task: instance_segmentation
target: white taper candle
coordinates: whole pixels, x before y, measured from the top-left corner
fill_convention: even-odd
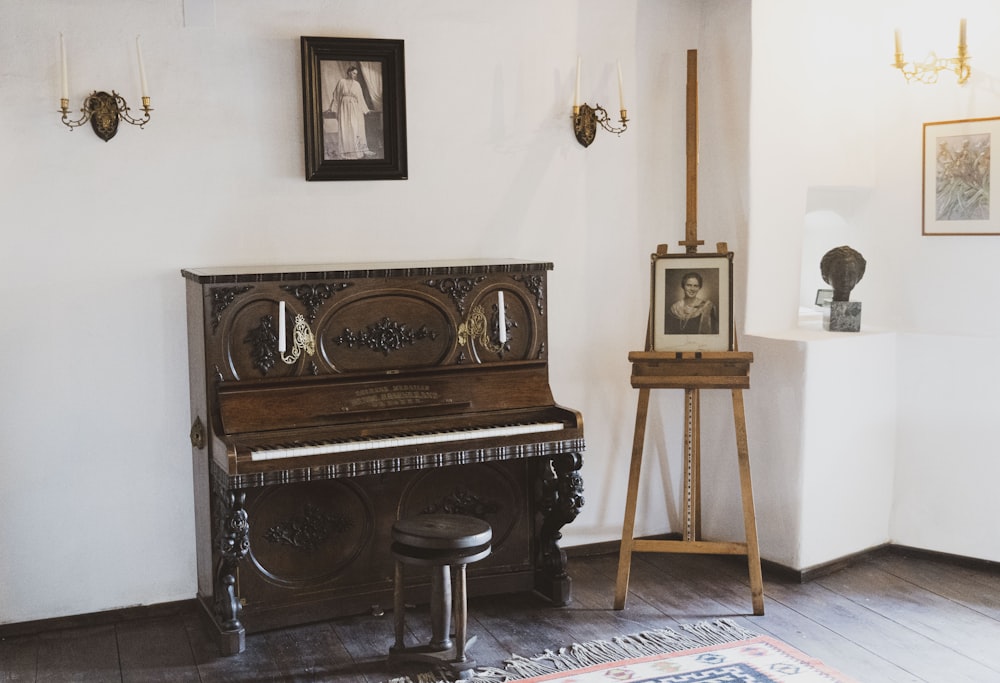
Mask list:
[[[504,295],[503,291],[499,291],[497,296],[498,302],[498,338],[500,343],[503,344],[507,341],[505,308],[504,301]]]
[[[581,58],[578,56],[576,73],[575,90],[573,106],[576,108],[579,106],[580,88],[580,80],[581,62]]]
[[[60,45],[61,67],[61,98],[68,101],[68,76],[67,59],[64,41],[64,37],[62,33],[60,33]]]
[[[279,305],[278,344],[278,349],[279,353],[284,353],[286,350],[286,332],[285,309],[285,302],[280,300]]]
[[[147,83],[139,35],[136,38],[136,44],[141,90],[141,96],[145,98],[149,96],[148,85]]]
[[[626,109],[623,92],[623,81],[620,60],[617,63],[618,84],[620,107],[619,106],[620,111],[624,111]]]

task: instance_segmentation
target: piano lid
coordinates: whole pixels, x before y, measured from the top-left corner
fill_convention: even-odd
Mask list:
[[[266,266],[258,265],[210,267],[182,269],[181,273],[187,279],[204,284],[245,282],[292,281],[316,279],[332,279],[439,276],[484,275],[498,273],[522,273],[553,270],[552,262],[530,261],[514,259],[493,259],[463,260],[408,261],[404,262],[366,262],[335,264],[279,265]]]

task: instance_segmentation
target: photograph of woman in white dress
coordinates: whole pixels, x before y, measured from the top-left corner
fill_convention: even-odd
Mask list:
[[[384,153],[382,119],[382,76],[380,63],[336,60],[321,61],[322,96],[326,106],[323,112],[324,130],[324,158],[330,160],[383,159]]]

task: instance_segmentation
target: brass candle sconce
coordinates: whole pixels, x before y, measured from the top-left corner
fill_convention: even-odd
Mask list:
[[[939,58],[932,51],[923,62],[906,62],[902,51],[900,30],[896,29],[894,39],[895,47],[893,67],[899,69],[908,83],[912,81],[928,84],[937,83],[938,75],[941,71],[952,71],[957,75],[957,84],[962,85],[967,82],[971,74],[966,39],[966,19],[962,18],[960,22],[960,33],[956,58]]]
[[[595,140],[598,125],[610,132],[620,136],[627,128],[628,119],[623,94],[623,82],[620,61],[617,66],[618,72],[620,127],[615,125],[611,120],[607,110],[597,104],[592,107],[585,103],[579,104],[581,61],[578,57],[576,77],[576,84],[572,114],[572,120],[575,137],[582,146],[587,147]]]
[[[94,91],[84,99],[80,118],[74,120],[69,117],[68,73],[66,53],[63,35],[60,34],[61,71],[62,81],[60,104],[61,122],[71,130],[90,122],[95,134],[103,140],[108,141],[116,135],[120,121],[141,127],[150,121],[151,108],[139,37],[135,38],[141,87],[142,112],[145,115],[141,118],[132,117],[130,108],[124,98],[116,92]]]
[[[587,148],[594,141],[598,124],[606,130],[619,135],[627,129],[627,113],[625,109],[620,110],[620,118],[621,127],[614,126],[610,121],[607,111],[598,104],[593,108],[585,104],[573,107],[573,123],[575,136],[580,144]]]
[[[119,122],[123,120],[128,123],[142,127],[150,121],[150,99],[147,95],[142,98],[144,117],[140,119],[133,118],[130,114],[130,109],[123,97],[114,91],[110,94],[102,91],[92,93],[84,99],[81,118],[74,120],[69,119],[69,99],[61,99],[61,119],[64,124],[71,129],[81,126],[89,121],[95,133],[104,141],[108,141],[117,133]]]

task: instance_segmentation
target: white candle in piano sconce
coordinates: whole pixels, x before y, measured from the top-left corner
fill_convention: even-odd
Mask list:
[[[278,322],[278,349],[279,353],[286,353],[286,328],[285,305],[285,301],[279,301]]]
[[[506,319],[504,296],[503,291],[498,291],[497,297],[498,315],[498,340],[500,344],[504,344],[507,342]]]

